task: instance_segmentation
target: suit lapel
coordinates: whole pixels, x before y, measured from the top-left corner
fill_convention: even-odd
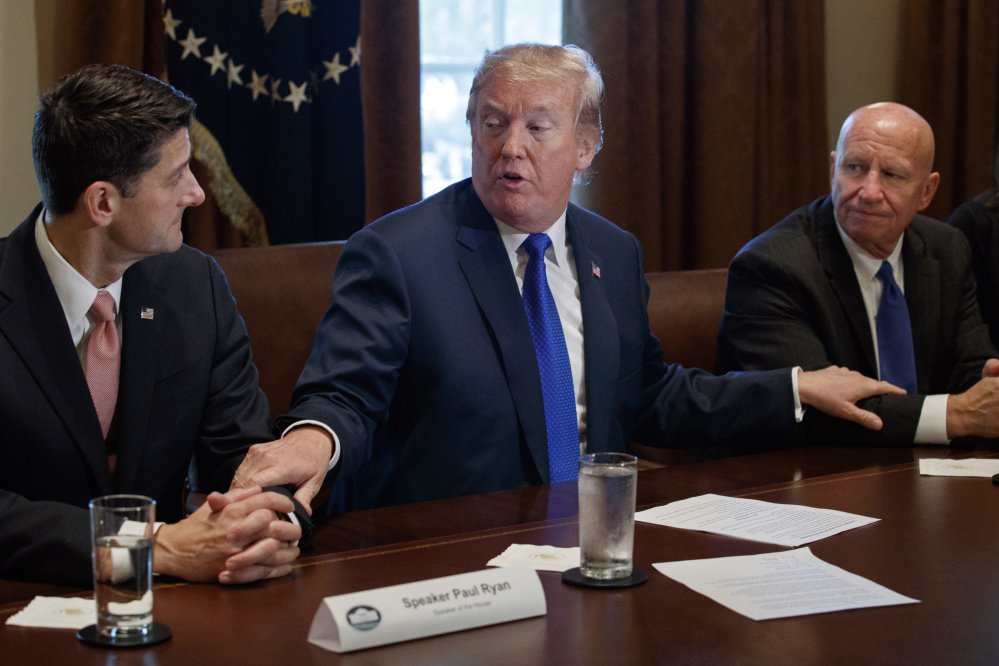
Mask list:
[[[139,262],[130,268],[124,276],[121,312],[123,339],[120,388],[117,410],[119,415],[118,432],[118,469],[119,486],[124,489],[132,488],[147,450],[148,432],[148,417],[152,408],[152,396],[158,362],[165,312],[159,292],[154,288],[150,273],[152,269],[144,262]]]
[[[39,208],[8,237],[0,280],[0,333],[21,358],[47,400],[53,413],[63,424],[78,448],[103,494],[111,492],[111,480],[104,440],[77,353],[72,342],[61,305],[34,242],[34,223]],[[43,406],[39,405],[39,414],[45,414]]]
[[[601,281],[597,274],[615,267],[602,267],[600,257],[592,248],[571,205],[567,215],[567,237],[573,250],[580,293],[582,316],[584,324],[584,378],[587,409],[586,414],[587,446],[589,451],[606,450],[610,442],[611,423],[612,413],[606,406],[614,404],[617,377],[619,373],[620,355],[617,321],[611,308]]]
[[[451,209],[442,209],[457,225],[458,263],[463,274],[488,326],[493,332],[519,421],[530,453],[541,477],[546,484],[549,480],[547,439],[539,373],[523,305],[502,239],[493,221],[476,197],[467,206]],[[471,221],[458,219],[463,215],[471,217]]]
[[[864,368],[854,368],[867,376],[878,377],[878,372],[869,322],[854,269],[848,253],[838,233],[829,198],[825,198],[815,213],[817,253],[820,262],[826,272],[831,286],[842,306],[852,333],[858,341],[863,354]]]
[[[934,331],[935,324],[940,318],[940,305],[942,296],[940,292],[940,269],[938,260],[925,256],[925,246],[922,240],[910,225],[904,235],[902,253],[904,276],[904,290],[912,327],[914,352],[917,376],[917,390],[922,393],[929,388],[929,370],[932,366],[936,350]]]

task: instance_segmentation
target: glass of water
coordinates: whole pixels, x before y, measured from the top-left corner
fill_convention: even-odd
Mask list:
[[[93,572],[97,618],[97,624],[80,631],[79,637],[86,642],[111,645],[149,644],[158,641],[154,635],[154,625],[163,628],[153,622],[152,561],[156,501],[146,496],[120,494],[94,498],[89,504],[91,523]]]
[[[611,581],[628,578],[632,575],[633,563],[634,515],[636,500],[637,474],[637,460],[635,456],[621,453],[592,453],[580,455],[578,481],[580,545],[580,573],[584,578],[599,581]]]

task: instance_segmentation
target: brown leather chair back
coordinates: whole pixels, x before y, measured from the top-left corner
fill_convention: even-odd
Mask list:
[[[650,329],[662,344],[664,360],[669,363],[678,363],[686,367],[702,368],[714,372],[717,348],[717,334],[724,306],[728,269],[706,269],[699,270],[658,272],[645,274],[651,288],[648,309]],[[630,451],[640,457],[640,466],[645,467],[667,464],[678,464],[695,460],[692,452],[686,449],[663,449],[632,443]]]
[[[269,401],[271,413],[276,416],[288,411],[294,386],[310,352],[315,331],[322,316],[329,304],[333,272],[344,242],[322,242],[263,247],[216,250],[213,255],[225,273],[247,327],[251,343],[254,361],[260,373],[260,384]]]
[[[646,275],[651,290],[648,308],[650,328],[662,344],[664,360],[670,363],[679,363],[686,367],[702,368],[713,372],[715,368],[718,330],[724,306],[727,277],[727,269],[696,270],[650,273]]]

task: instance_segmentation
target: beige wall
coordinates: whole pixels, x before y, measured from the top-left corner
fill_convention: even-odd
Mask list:
[[[31,160],[31,131],[34,111],[37,107],[37,67],[35,25],[32,3],[24,0],[0,0],[0,97],[0,235],[5,235],[31,211],[39,196]]]
[[[39,86],[48,87],[52,81],[53,26],[57,16],[58,0],[0,0],[0,113],[0,235],[6,235],[29,211],[39,198],[30,156],[30,132]],[[899,18],[902,0],[826,0],[827,113],[830,149],[834,145],[840,124],[851,110],[865,104],[894,98]]]
[[[896,74],[898,66],[898,48],[902,0],[825,0],[826,30],[826,48],[827,118],[830,149],[834,147],[840,126],[848,114],[860,106],[881,101],[894,101],[896,94]]]

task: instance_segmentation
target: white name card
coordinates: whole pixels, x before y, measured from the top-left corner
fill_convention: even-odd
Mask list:
[[[526,568],[487,569],[487,570],[328,597],[323,600],[313,620],[308,637],[309,642],[329,650],[340,653],[547,614],[543,588],[536,572]]]

